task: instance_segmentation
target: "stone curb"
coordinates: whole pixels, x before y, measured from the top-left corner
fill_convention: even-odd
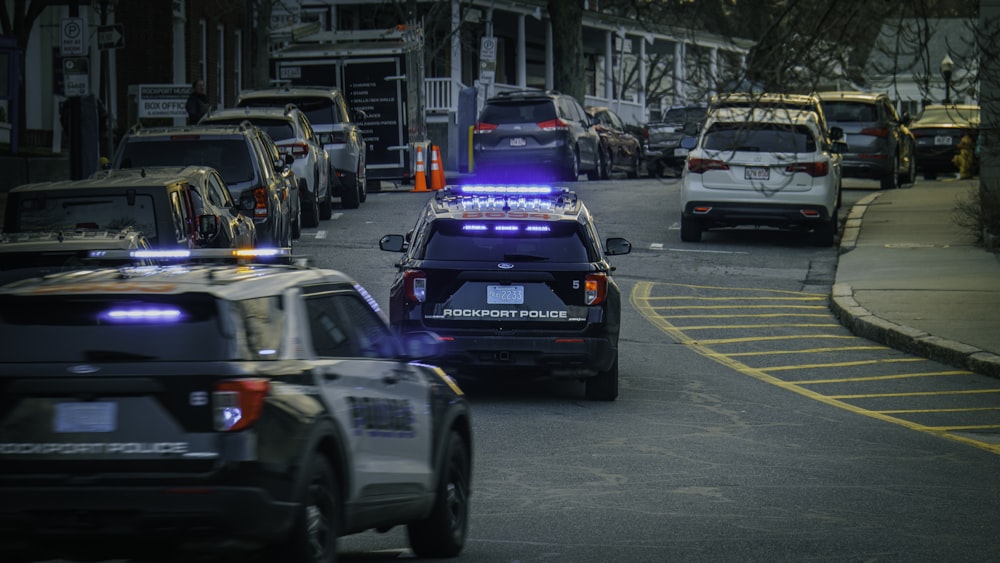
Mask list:
[[[857,335],[903,351],[986,376],[1000,378],[1000,356],[973,346],[931,335],[925,332],[878,317],[859,304],[854,298],[854,289],[849,283],[834,283],[831,295],[830,309],[843,325]],[[875,193],[862,199],[851,209],[844,227],[840,245],[840,255],[856,247],[861,220],[869,204],[883,194]]]

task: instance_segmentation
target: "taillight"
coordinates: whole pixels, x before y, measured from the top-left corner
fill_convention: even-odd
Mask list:
[[[557,118],[552,120],[537,123],[537,126],[541,129],[545,131],[563,131],[568,130],[568,125],[562,120]]]
[[[588,274],[585,279],[585,303],[588,305],[596,305],[601,303],[605,300],[607,291],[607,275],[603,273],[596,273],[594,274]]]
[[[693,173],[703,173],[710,170],[729,170],[729,167],[727,163],[721,160],[713,159],[690,158],[687,164],[688,170]]]
[[[407,301],[423,303],[426,299],[426,274],[418,270],[409,270],[404,273],[403,278],[404,291]]]
[[[802,172],[807,174],[812,177],[821,177],[827,175],[829,171],[829,164],[824,161],[818,162],[795,163],[786,167],[786,171],[793,173]]]
[[[296,158],[302,158],[307,156],[309,152],[309,146],[306,144],[297,143],[297,144],[288,145],[289,152]]]
[[[488,133],[493,132],[499,126],[496,124],[481,122],[476,122],[474,133]]]
[[[254,217],[265,219],[269,216],[267,201],[268,197],[267,189],[263,187],[260,187],[253,189],[253,195],[255,202],[254,213]]]
[[[219,381],[216,385],[212,395],[212,401],[215,430],[224,432],[242,430],[250,427],[259,419],[262,414],[265,399],[269,392],[269,380],[262,378],[248,378]]]
[[[864,135],[868,135],[883,138],[888,138],[889,134],[889,130],[886,128],[865,128],[860,131],[860,134]]]

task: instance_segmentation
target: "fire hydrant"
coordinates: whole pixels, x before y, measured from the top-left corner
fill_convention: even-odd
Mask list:
[[[972,178],[972,173],[974,165],[974,154],[975,142],[969,134],[963,136],[958,145],[959,152],[953,157],[952,162],[959,170],[959,175],[960,179],[968,179]]]

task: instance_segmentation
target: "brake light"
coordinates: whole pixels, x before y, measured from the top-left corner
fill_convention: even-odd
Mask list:
[[[297,143],[295,144],[288,145],[289,152],[296,158],[302,158],[307,156],[309,152],[309,147],[307,144]]]
[[[477,122],[475,126],[475,133],[489,133],[494,131],[499,126],[496,124],[481,122]]]
[[[607,293],[607,275],[603,273],[597,273],[593,274],[588,274],[585,279],[584,290],[585,288],[585,303],[588,305],[598,305],[604,301]]]
[[[687,165],[690,172],[695,173],[703,173],[710,170],[729,170],[729,167],[727,163],[721,160],[713,159],[690,158]]]
[[[266,188],[263,187],[253,188],[253,196],[255,201],[254,214],[254,219],[266,219],[269,215],[267,203],[268,196]]]
[[[795,173],[800,172],[805,173],[812,177],[821,177],[827,175],[829,171],[829,164],[824,161],[819,162],[813,162],[795,163],[786,167],[787,172]]]
[[[865,128],[860,131],[860,134],[873,136],[883,138],[889,138],[889,130],[886,128]]]
[[[404,273],[403,278],[404,291],[406,299],[411,302],[421,303],[426,300],[426,274],[418,270],[409,270]]]
[[[269,392],[269,380],[262,378],[247,378],[221,381],[217,383],[212,395],[214,426],[217,431],[227,432],[243,430],[250,427],[259,419],[262,414],[265,399]]]
[[[537,126],[541,129],[545,131],[565,131],[569,129],[568,125],[564,121],[557,118],[552,120],[537,123]]]

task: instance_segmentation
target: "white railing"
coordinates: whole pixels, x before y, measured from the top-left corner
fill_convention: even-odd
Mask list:
[[[452,95],[452,80],[449,78],[426,78],[424,81],[425,105],[425,110],[429,112],[448,112],[456,109],[453,104]]]

